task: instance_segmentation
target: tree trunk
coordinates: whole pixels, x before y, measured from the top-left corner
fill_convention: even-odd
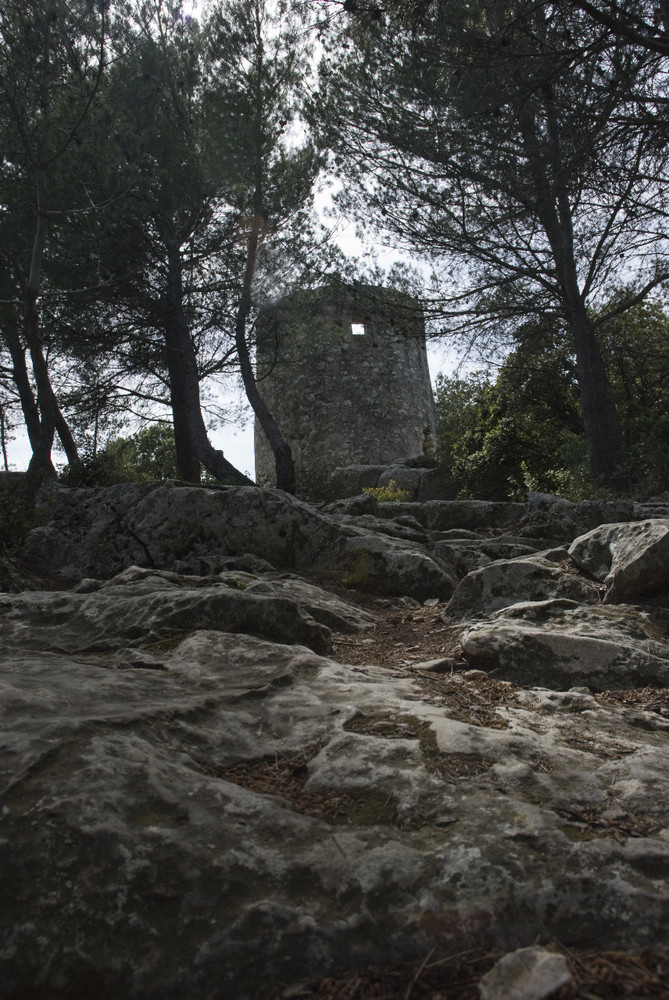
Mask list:
[[[29,434],[33,451],[28,471],[35,479],[55,477],[56,473],[51,457],[54,437],[57,430],[69,463],[76,466],[80,463],[77,447],[68,425],[60,409],[52,386],[41,339],[38,301],[42,279],[42,260],[46,243],[47,219],[45,204],[46,172],[41,163],[44,136],[38,146],[36,176],[36,218],[29,272],[23,288],[23,334],[30,357],[37,394],[35,403],[38,416],[37,423],[32,412],[30,417]],[[30,405],[26,394],[26,402],[30,412]],[[48,131],[48,120],[43,127]],[[22,378],[19,364],[18,377]]]
[[[200,463],[219,480],[230,480],[241,485],[256,485],[224,458],[223,453],[213,447],[209,440],[201,409],[197,360],[187,321],[183,312],[180,252],[175,241],[168,244],[168,288],[162,303],[164,337],[166,348],[177,459],[178,475],[187,482],[200,482]]]
[[[545,148],[539,138],[541,131],[528,108],[521,118],[525,147],[533,169],[537,194],[536,209],[551,247],[564,311],[573,339],[584,429],[588,446],[591,472],[594,480],[604,486],[617,491],[629,491],[629,468],[618,416],[602,354],[581,291],[575,257],[572,209],[568,191],[562,179],[565,173],[559,121],[551,96],[544,95],[544,104],[548,126],[548,143]]]
[[[615,404],[602,354],[591,323],[583,308],[579,314],[571,314],[570,325],[576,355],[577,371],[584,428],[588,445],[591,471],[594,479],[611,489],[620,492],[628,492],[630,488],[629,456],[626,451]]]
[[[289,444],[285,441],[277,424],[260,394],[256,383],[245,334],[245,327],[237,333],[236,342],[242,377],[247,397],[266,436],[275,458],[276,480],[277,488],[295,494],[296,484],[294,462]]]
[[[43,351],[39,328],[39,315],[36,294],[28,287],[24,296],[24,333],[30,356],[37,392],[37,406],[40,414],[39,427],[38,463],[48,475],[53,468],[51,458],[54,436],[57,431],[70,466],[77,466],[80,462],[77,446],[66,420],[61,411],[51,384],[47,363]]]
[[[290,447],[285,440],[277,424],[259,392],[252,365],[246,335],[246,326],[250,308],[251,290],[255,269],[260,221],[257,216],[253,222],[247,249],[247,258],[242,293],[236,317],[235,332],[236,345],[242,378],[247,397],[267,439],[275,458],[276,487],[291,494],[295,494],[296,484],[294,461]]]
[[[12,362],[12,378],[16,387],[30,444],[34,451],[39,439],[40,423],[39,410],[32,389],[26,363],[25,352],[16,328],[9,322],[3,329],[4,339],[9,351]]]
[[[2,453],[4,468],[5,472],[9,471],[9,466],[7,448],[7,432],[4,406],[0,402],[0,444]]]
[[[573,255],[573,242],[570,217],[566,208],[562,205],[560,234],[552,241],[557,271],[560,281],[565,312],[569,325],[576,357],[576,368],[584,430],[588,446],[591,473],[595,482],[618,492],[628,492],[630,488],[629,463],[625,448],[617,411],[602,353],[579,287],[576,265]]]

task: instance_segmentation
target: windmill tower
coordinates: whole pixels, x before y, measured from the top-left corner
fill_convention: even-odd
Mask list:
[[[257,328],[257,371],[260,391],[290,447],[295,463],[298,487],[316,479],[326,480],[333,468],[351,465],[388,465],[398,458],[421,455],[426,437],[434,434],[435,412],[426,354],[424,317],[419,301],[394,290],[358,285],[344,291],[326,288],[288,298],[263,313]],[[256,478],[259,482],[274,486],[274,456],[257,421],[255,431]]]

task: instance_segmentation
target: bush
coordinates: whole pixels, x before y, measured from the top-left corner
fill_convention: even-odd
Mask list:
[[[83,458],[81,466],[77,468],[66,466],[61,475],[61,481],[72,486],[107,486],[125,482],[134,482],[138,483],[175,478],[177,474],[176,452],[172,427],[164,424],[150,424],[132,436],[112,438],[96,455]]]
[[[528,490],[558,494],[572,500],[607,494],[591,477],[587,445],[583,430],[576,366],[566,331],[558,322],[545,320],[525,323],[516,332],[516,347],[508,355],[494,379],[486,372],[473,373],[467,380],[438,377],[436,391],[437,426],[439,465],[460,483],[460,497],[507,500],[524,499]],[[636,497],[659,495],[669,488],[669,346],[669,316],[658,302],[647,301],[602,324],[598,333],[630,461],[630,483]]]
[[[386,486],[362,489],[364,494],[370,494],[375,497],[378,502],[405,502],[411,500],[411,493],[398,487],[395,481],[391,479]]]

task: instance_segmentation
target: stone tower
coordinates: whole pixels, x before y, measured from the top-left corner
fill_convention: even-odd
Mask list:
[[[298,488],[326,480],[333,468],[351,465],[388,465],[396,459],[421,455],[426,438],[432,442],[435,426],[434,404],[426,355],[424,316],[419,302],[402,292],[360,285],[352,289],[322,289],[286,299],[263,313],[257,328],[257,369],[260,392],[290,445],[296,469]],[[256,478],[260,483],[275,485],[274,456],[257,421],[255,431]]]

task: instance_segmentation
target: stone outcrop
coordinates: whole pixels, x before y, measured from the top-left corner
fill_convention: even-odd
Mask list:
[[[561,505],[554,534],[547,515],[534,535],[533,505],[370,504],[369,498],[320,510],[271,490],[210,489],[164,485],[65,491],[44,498],[40,518],[14,564],[42,577],[42,589],[0,594],[0,677],[3,738],[0,747],[0,995],[8,999],[98,995],[109,1000],[262,1000],[300,981],[355,966],[453,954],[478,946],[496,946],[510,953],[481,984],[482,997],[547,996],[569,981],[563,964],[536,945],[553,941],[666,950],[669,905],[669,613],[662,555],[669,520],[636,508],[637,520],[591,526],[567,547]],[[417,657],[413,667],[342,663],[332,657],[333,638],[343,634],[363,651],[382,607],[433,604],[443,607],[443,676]],[[376,588],[380,596],[356,603],[354,585]]]
[[[201,488],[169,483],[153,486],[126,485],[100,489],[59,489],[44,498],[42,516],[49,521],[29,534],[22,553],[24,564],[30,569],[71,585],[83,577],[108,578],[132,565],[204,575],[234,566],[259,566],[252,557],[263,559],[265,566],[332,573],[361,587],[389,594],[409,594],[420,599],[450,596],[456,578],[449,565],[435,553],[418,544],[353,523],[344,523],[278,490],[238,487]]]
[[[606,588],[604,602],[617,603],[642,597],[651,597],[669,590],[669,519],[653,519],[631,524],[606,524],[596,528],[574,542],[569,549],[570,557],[577,566],[603,582]]]
[[[459,618],[469,614],[494,611],[526,600],[541,601],[552,598],[566,598],[586,604],[597,603],[599,599],[598,589],[588,581],[569,571],[564,565],[568,553],[563,549],[555,549],[534,555],[495,560],[483,567],[469,572],[460,583],[449,605],[449,613]]]
[[[667,616],[652,609],[642,612],[628,608],[584,607],[564,598],[551,600],[516,603],[471,626],[461,637],[462,648],[469,663],[484,669],[493,676],[508,679],[520,684],[538,684],[560,690],[576,685],[585,685],[596,691],[642,688],[646,686],[669,687],[669,643],[666,638]]]

